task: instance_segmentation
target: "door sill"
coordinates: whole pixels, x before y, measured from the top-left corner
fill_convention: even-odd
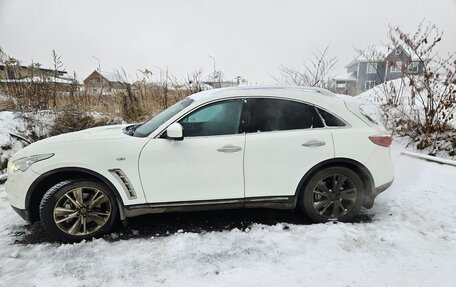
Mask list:
[[[272,197],[256,197],[236,199],[211,200],[199,201],[188,201],[174,202],[156,203],[144,204],[125,206],[125,213],[126,217],[133,217],[148,214],[174,212],[186,212],[195,211],[216,210],[229,209],[252,208],[261,208],[284,209],[293,209],[295,206],[294,196],[274,196]]]

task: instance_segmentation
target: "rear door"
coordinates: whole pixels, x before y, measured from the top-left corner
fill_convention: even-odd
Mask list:
[[[334,147],[331,132],[324,127],[320,117],[314,107],[305,103],[282,99],[264,98],[247,99],[248,114],[244,164],[245,180],[245,198],[260,197],[289,196],[294,194],[301,179],[308,170],[320,162],[334,157]]]

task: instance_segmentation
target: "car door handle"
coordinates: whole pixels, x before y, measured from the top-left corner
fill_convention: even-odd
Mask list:
[[[315,139],[311,140],[310,140],[305,143],[302,144],[302,146],[307,147],[317,147],[322,146],[326,144],[324,141],[314,140]]]
[[[230,145],[226,145],[216,150],[219,152],[230,153],[232,153],[237,152],[242,150],[242,148],[238,146]]]

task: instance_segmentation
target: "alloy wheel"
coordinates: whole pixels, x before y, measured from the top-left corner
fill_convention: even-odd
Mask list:
[[[67,192],[60,197],[55,206],[53,212],[54,221],[58,228],[67,234],[76,236],[92,234],[104,226],[108,221],[111,215],[112,209],[111,203],[108,196],[102,191],[96,188],[88,187],[78,187]]]
[[[327,218],[335,220],[340,218],[349,212],[355,204],[358,196],[358,193],[352,181],[343,175],[336,174],[324,178],[317,183],[313,190],[312,199],[312,204],[314,209],[318,214]]]

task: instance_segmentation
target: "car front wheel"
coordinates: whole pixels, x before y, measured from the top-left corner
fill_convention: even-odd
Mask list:
[[[111,190],[104,184],[95,181],[83,179],[69,180],[59,183],[48,190],[41,201],[40,208],[40,218],[43,225],[48,234],[58,240],[69,242],[74,242],[101,236],[110,230],[114,223],[117,217],[118,209],[115,198]]]
[[[318,172],[312,177],[302,191],[299,201],[300,206],[308,216],[316,222],[326,222],[332,220],[345,221],[349,221],[359,214],[362,204],[364,191],[362,182],[360,178],[356,173],[349,169],[344,167],[329,167]]]

